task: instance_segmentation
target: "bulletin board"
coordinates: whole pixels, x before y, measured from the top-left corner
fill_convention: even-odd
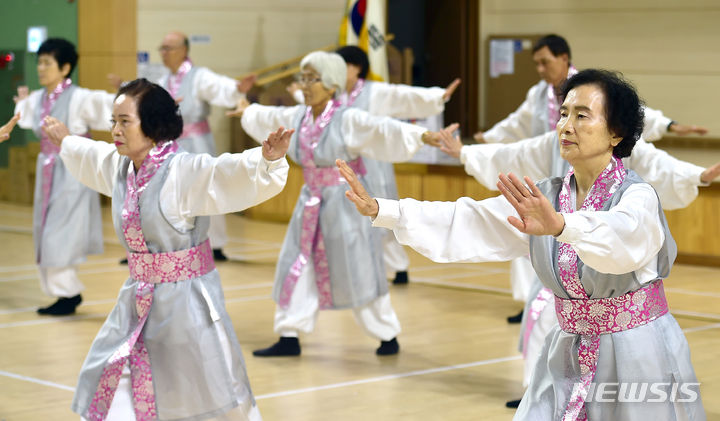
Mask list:
[[[487,42],[485,66],[486,66],[485,79],[485,105],[484,112],[485,130],[489,128],[515,110],[525,99],[528,89],[540,80],[535,68],[532,58],[532,47],[536,41],[546,35],[504,35],[489,35]]]

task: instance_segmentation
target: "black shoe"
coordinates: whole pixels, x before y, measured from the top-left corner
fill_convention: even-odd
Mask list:
[[[506,402],[505,406],[508,408],[518,408],[521,401],[521,399],[517,399],[519,400],[511,400]]]
[[[408,284],[408,275],[406,271],[402,271],[400,272],[396,272],[396,275],[394,281],[393,279],[393,284],[397,285],[398,284]]]
[[[119,264],[123,265],[127,265],[128,263],[128,259],[126,258],[122,258],[119,262]]]
[[[223,253],[222,249],[218,249],[213,249],[213,257],[215,261],[227,261],[228,259],[228,257]]]
[[[376,349],[376,355],[393,355],[399,353],[399,345],[397,339],[393,338],[392,340],[388,341],[381,341],[380,347]]]
[[[516,315],[507,317],[507,320],[509,324],[514,324],[521,323],[522,318],[524,310],[522,310]]]
[[[301,348],[297,337],[280,337],[278,342],[267,348],[253,351],[253,356],[264,357],[291,356],[299,356],[301,352]]]
[[[39,308],[37,311],[38,314],[45,315],[52,315],[56,316],[67,315],[75,313],[76,307],[82,302],[82,298],[79,294],[75,296],[68,298],[61,297],[53,304],[47,307]]]

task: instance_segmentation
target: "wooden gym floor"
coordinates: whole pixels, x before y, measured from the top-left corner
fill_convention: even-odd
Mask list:
[[[411,257],[410,285],[391,287],[392,300],[403,327],[400,355],[380,358],[373,353],[378,343],[364,334],[349,311],[322,312],[315,333],[301,337],[302,356],[298,358],[259,359],[250,355],[252,350],[270,345],[277,339],[272,330],[274,303],[270,297],[275,263],[286,225],[253,221],[233,214],[227,220],[231,240],[225,250],[235,261],[218,264],[225,291],[228,310],[243,349],[250,381],[265,421],[346,420],[509,420],[514,412],[504,407],[505,401],[522,397],[522,361],[517,349],[519,325],[507,325],[505,318],[520,311],[522,305],[510,297],[508,275],[509,264],[435,264],[408,249]],[[83,303],[74,316],[61,318],[39,317],[34,310],[52,301],[40,291],[33,254],[30,207],[0,202],[0,421],[75,420],[80,418],[69,410],[79,370],[93,339],[113,305],[120,286],[128,276],[127,267],[117,264],[124,253],[112,229],[108,209],[104,209],[105,253],[80,266],[80,276],[86,286]],[[720,269],[676,264],[666,286],[671,309],[687,336],[708,419],[720,419],[720,366],[716,365],[720,342]]]

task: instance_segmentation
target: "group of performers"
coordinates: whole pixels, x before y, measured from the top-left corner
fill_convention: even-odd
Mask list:
[[[705,419],[701,400],[655,403],[596,402],[587,399],[593,383],[650,381],[697,384],[686,339],[667,307],[663,287],[677,251],[662,210],[687,206],[697,195],[697,189],[720,175],[720,164],[704,169],[671,157],[648,143],[668,131],[704,134],[704,128],[681,125],[642,104],[633,86],[615,72],[574,69],[566,41],[554,34],[539,40],[533,51],[542,81],[531,88],[521,107],[489,131],[474,136],[485,144],[465,145],[454,134],[457,124],[435,132],[394,118],[424,117],[442,112],[460,81],[455,79],[447,88],[422,88],[366,81],[369,63],[358,47],[344,47],[336,53],[316,51],[302,58],[296,106],[280,107],[248,103],[245,97],[254,77],[238,81],[191,63],[187,37],[174,31],[165,37],[159,51],[170,72],[157,84],[141,79],[123,83],[113,76],[117,94],[76,87],[69,78],[78,59],[72,43],[50,38],[38,50],[39,91],[18,90],[15,116],[0,129],[0,141],[6,140],[15,125],[33,129],[40,139],[34,206],[34,242],[42,289],[57,300],[37,313],[57,316],[75,313],[83,288],[75,267],[90,254],[103,252],[98,193],[111,197],[113,226],[126,251],[130,275],[121,289],[116,304],[95,339],[81,370],[72,409],[87,420],[209,419],[260,420],[237,337],[227,313],[215,260],[222,259],[226,237],[223,215],[257,205],[282,191],[288,176],[287,156],[303,168],[304,183],[277,261],[274,287],[276,343],[252,353],[258,357],[300,356],[299,334],[312,332],[320,309],[350,309],[365,333],[379,341],[377,356],[398,354],[401,326],[390,300],[388,278],[407,283],[408,260],[401,243],[438,262],[519,260],[515,296],[527,298],[520,344],[526,360],[525,391],[515,419]],[[398,198],[391,163],[406,161],[426,143],[459,158],[470,175],[502,195],[485,201],[423,202]],[[217,156],[207,120],[210,104],[234,108],[228,115],[240,117],[243,129],[261,145],[243,152]],[[111,130],[114,144],[87,139],[89,129]],[[628,351],[643,346],[642,354]]]

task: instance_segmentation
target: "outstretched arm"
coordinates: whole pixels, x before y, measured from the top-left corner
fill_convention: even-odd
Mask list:
[[[9,139],[10,134],[20,118],[20,113],[16,113],[4,126],[0,127],[0,143],[1,143]]]
[[[284,156],[294,130],[286,130],[281,127],[269,135],[263,142],[263,146],[250,149],[240,153],[231,154],[226,153],[214,158],[207,154],[181,153],[171,162],[167,181],[160,194],[169,200],[162,200],[163,213],[174,226],[199,215],[215,215],[239,211],[258,204],[278,194],[286,183],[289,166]]]
[[[79,136],[72,136],[62,122],[52,117],[46,117],[43,126],[43,131],[47,134],[50,141],[61,148],[59,155],[68,171],[78,180],[90,188],[109,197],[112,193],[115,177],[122,158],[114,145],[101,141],[96,141]]]
[[[460,79],[456,79],[445,88],[434,87],[430,88],[412,86],[400,84],[391,84],[380,82],[373,82],[371,86],[368,111],[374,115],[398,118],[423,118],[442,113],[446,102],[448,102],[460,83]]]
[[[554,149],[558,149],[556,132],[548,132],[540,136],[509,144],[493,144],[463,145],[458,137],[453,137],[450,133],[443,131],[440,136],[443,143],[440,147],[443,152],[460,159],[464,166],[466,173],[472,176],[485,187],[491,190],[497,190],[497,174],[503,172],[510,172],[526,175],[534,179],[542,179],[552,176],[552,157]]]
[[[455,202],[420,202],[410,199],[396,200],[375,199],[369,196],[352,170],[341,160],[336,163],[341,173],[351,187],[345,196],[354,203],[361,214],[374,218],[373,226],[393,229],[396,237],[401,244],[408,245],[427,257],[438,262],[467,261],[479,262],[488,261],[504,261],[527,254],[528,248],[528,237],[515,229],[506,221],[507,216],[514,211],[502,197],[493,198],[478,202],[468,198],[462,198]]]
[[[669,132],[682,136],[695,135],[704,135],[708,132],[707,128],[694,125],[687,125],[676,122],[665,116],[662,111],[650,108],[646,106],[644,110],[645,115],[643,132],[642,136],[646,141],[651,142],[658,140],[664,135]]]
[[[433,132],[419,126],[406,123],[387,117],[379,117],[358,109],[351,108],[345,111],[342,117],[342,132],[344,141],[348,151],[356,155],[361,155],[387,162],[401,162],[409,160],[420,148],[424,144],[435,146],[440,146],[440,132]],[[457,124],[452,124],[447,128],[453,131],[457,128]]]
[[[558,213],[530,178],[525,177],[525,184],[512,174],[506,176],[501,174],[498,186],[507,202],[517,211],[519,218],[511,215],[508,220],[518,231],[534,235],[555,235],[558,241],[570,244],[584,263],[603,273],[620,274],[636,271],[651,263],[662,246],[665,238],[659,216],[660,209],[656,193],[649,184],[640,183],[630,186],[616,205],[607,211],[578,211],[570,213]]]

